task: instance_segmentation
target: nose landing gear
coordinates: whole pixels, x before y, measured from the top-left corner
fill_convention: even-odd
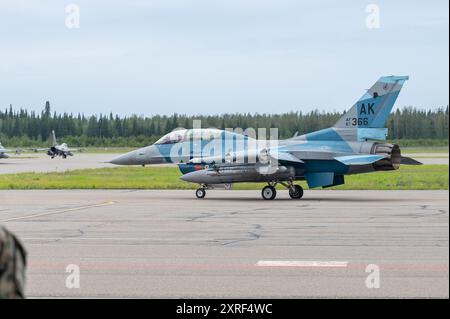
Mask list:
[[[206,190],[203,188],[198,188],[195,193],[196,197],[200,199],[204,198],[206,194]]]

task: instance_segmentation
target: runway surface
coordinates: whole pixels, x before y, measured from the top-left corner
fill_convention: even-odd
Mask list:
[[[47,154],[24,154],[20,156],[15,156],[14,158],[0,159],[0,174],[8,174],[26,172],[62,172],[77,169],[84,169],[108,167],[118,167],[108,162],[119,154],[111,154],[81,153],[65,159],[58,157],[51,159]]]
[[[208,191],[206,199],[196,200],[192,191],[132,191],[124,190],[62,191],[0,191],[0,221],[21,237],[29,252],[27,293],[29,297],[264,297],[444,297],[449,298],[449,199],[447,191],[307,191],[303,200],[293,201],[282,191],[274,202],[262,200],[258,191]],[[74,264],[80,269],[80,288],[66,288],[66,266]],[[378,269],[380,287],[376,287]]]
[[[62,172],[70,170],[79,169],[99,168],[108,167],[118,167],[115,165],[107,163],[120,154],[98,153],[80,153],[66,159],[58,158],[51,159],[50,157],[45,154],[33,154],[25,154],[7,159],[0,159],[0,174],[6,174],[26,172]],[[424,164],[449,164],[449,160],[448,153],[418,153],[416,154],[404,154],[418,160]],[[164,164],[160,166],[171,166],[174,164]]]

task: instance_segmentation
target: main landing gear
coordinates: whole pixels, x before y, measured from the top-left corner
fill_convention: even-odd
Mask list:
[[[282,182],[279,183],[281,184],[287,188],[288,188],[290,197],[293,199],[301,199],[303,196],[304,192],[303,188],[299,185],[293,184],[292,180],[287,182],[288,183]],[[266,200],[271,200],[275,199],[277,193],[275,187],[277,183],[278,182],[272,182],[267,186],[265,186],[262,190],[261,194],[263,199]]]
[[[273,200],[276,196],[276,192],[277,194],[275,187],[271,185],[270,185],[263,187],[261,194],[264,200]]]
[[[272,200],[276,198],[277,192],[275,186],[279,183],[287,188],[289,192],[289,196],[293,199],[302,199],[304,192],[303,188],[299,185],[295,184],[291,181],[286,182],[269,182],[268,185],[263,188],[261,192],[262,198],[265,200]],[[198,199],[203,199],[206,194],[206,189],[211,187],[207,185],[202,184],[201,187],[196,190],[195,194]]]
[[[293,187],[291,188],[289,188],[289,194],[292,199],[301,199],[303,196],[304,192],[303,188],[299,185],[293,185]]]

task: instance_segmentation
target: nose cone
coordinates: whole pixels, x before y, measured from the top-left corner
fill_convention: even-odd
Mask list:
[[[138,165],[155,164],[159,164],[164,162],[164,158],[160,156],[160,155],[156,147],[154,145],[147,147],[143,148],[123,154],[111,160],[110,163],[117,165]]]
[[[110,161],[111,164],[120,165],[136,165],[136,151],[132,151],[118,156]]]

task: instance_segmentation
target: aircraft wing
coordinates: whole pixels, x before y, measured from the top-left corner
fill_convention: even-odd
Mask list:
[[[248,159],[252,154],[254,158],[259,158],[262,156],[268,156],[279,161],[300,164],[305,162],[301,159],[312,159],[313,156],[316,159],[334,159],[346,165],[369,165],[387,157],[388,155],[373,154],[353,155],[338,156],[329,158],[330,154],[329,152],[317,152],[314,154],[309,154],[303,157],[303,152],[297,152],[294,154],[287,152],[269,152],[266,153],[250,154],[242,152],[238,152],[233,154],[227,154],[225,157],[225,162],[232,162],[239,162],[239,160]],[[200,157],[191,159],[189,163],[222,163],[224,159],[220,156],[212,156],[210,157]],[[401,157],[401,164],[406,165],[419,165],[423,164],[409,157]]]
[[[51,148],[29,148],[31,149],[26,149],[29,150],[36,152],[47,151]]]
[[[386,157],[386,155],[372,154],[359,154],[347,155],[344,153],[338,153],[327,150],[304,150],[300,151],[293,151],[289,153],[298,159],[303,161],[308,160],[336,160],[346,165],[359,165],[370,164],[375,162]]]
[[[365,165],[374,163],[386,157],[388,155],[381,155],[370,154],[366,155],[355,155],[343,156],[335,157],[335,161],[336,160],[346,165]]]
[[[229,153],[225,155],[225,159],[221,156],[217,156],[201,157],[193,158],[188,162],[197,164],[202,163],[215,163],[230,162],[228,163],[237,162],[248,162],[249,159],[259,161],[263,160],[266,161],[270,158],[280,161],[298,163],[303,163],[303,161],[299,159],[295,156],[287,152],[272,152],[266,149],[258,151],[254,150],[242,152]]]
[[[85,150],[86,149],[80,148],[74,148],[76,149],[70,148],[72,149],[68,149],[72,152],[84,152]]]
[[[16,155],[20,155],[21,154],[23,150],[18,148],[14,150],[8,149],[0,148],[0,154],[15,153]]]

